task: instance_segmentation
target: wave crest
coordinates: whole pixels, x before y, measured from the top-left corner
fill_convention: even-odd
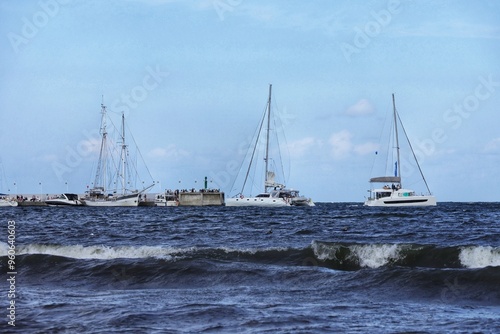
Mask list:
[[[55,245],[33,244],[27,245],[19,245],[16,250],[16,255],[47,255],[78,259],[93,259],[106,260],[124,258],[129,258],[133,259],[142,258],[147,258],[170,259],[175,255],[181,252],[186,252],[193,249],[185,249],[181,250],[173,247],[145,246],[134,247],[130,246],[113,247],[102,245],[93,246],[71,245]],[[5,246],[0,244],[0,256],[6,256],[7,252]]]
[[[475,268],[496,267],[500,266],[500,248],[496,248],[489,246],[460,246],[440,247],[433,245],[401,244],[372,244],[350,243],[335,243],[329,242],[313,241],[311,247],[316,258],[332,268],[339,269],[355,270],[362,268],[377,268],[390,265],[394,265],[410,267],[449,268]]]
[[[479,246],[477,247],[471,246],[461,248],[459,257],[461,262],[465,267],[470,268],[482,268],[490,266],[495,267],[500,266],[500,248],[494,248],[490,246]]]

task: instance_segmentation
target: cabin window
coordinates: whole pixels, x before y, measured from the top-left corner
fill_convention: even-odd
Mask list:
[[[391,192],[380,192],[376,193],[376,198],[378,199],[382,198],[389,197],[391,196]]]

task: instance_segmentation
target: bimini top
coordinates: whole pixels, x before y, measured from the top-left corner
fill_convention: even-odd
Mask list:
[[[370,179],[370,183],[399,183],[401,182],[401,178],[400,177],[392,176],[383,176],[381,177],[375,177]]]

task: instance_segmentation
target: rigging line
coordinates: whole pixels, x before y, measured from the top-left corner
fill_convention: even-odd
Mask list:
[[[106,172],[104,167],[106,163],[105,156],[107,153],[106,143],[107,139],[107,131],[106,126],[107,114],[107,110],[103,103],[101,103],[101,117],[100,128],[99,132],[101,139],[100,151],[98,160],[94,182],[94,187],[103,186],[101,187],[106,187],[105,180],[103,177],[104,173]]]
[[[254,139],[260,137],[256,134],[258,133],[261,126],[257,125],[254,132],[253,136],[252,136],[248,146],[249,146],[249,147],[245,153],[245,154],[241,160],[241,162],[239,168],[238,167],[238,172],[235,178],[233,178],[233,181],[230,187],[231,192],[236,189],[235,188],[236,181],[237,181],[239,177],[242,172],[243,166],[247,160],[247,156],[249,156],[250,151],[250,144],[253,143]],[[244,143],[245,147],[246,145],[246,139]],[[243,191],[243,189],[245,185],[244,184],[242,190],[241,194]]]
[[[278,127],[276,123],[278,119],[283,137],[284,142],[289,158],[290,154],[289,147],[287,143],[286,136],[284,129],[285,125],[283,121],[280,116],[279,109],[276,97],[272,99],[274,105],[277,112],[273,113],[273,121],[275,130],[275,134],[278,148],[278,152],[280,160],[282,177],[283,177],[283,184],[285,185],[288,183],[286,179],[286,175],[284,169],[284,162],[281,153],[281,147],[279,143]],[[291,165],[290,158],[288,160],[288,172],[289,170],[288,176],[290,176]]]
[[[251,181],[250,191],[249,196],[253,196],[253,192],[255,191],[258,193],[262,192],[261,183],[261,181],[257,182],[256,180],[260,180],[264,179],[264,175],[258,173],[261,172],[259,173],[263,172],[257,168],[257,163],[253,169],[252,167],[251,174],[249,177],[250,182]],[[255,159],[256,161],[260,161],[260,156],[262,152],[263,151],[257,150]]]
[[[278,154],[281,167],[281,172],[283,179],[283,183],[285,184],[288,182],[285,182],[285,176],[283,163],[283,159],[281,153],[281,147],[280,145],[276,121],[276,118],[280,116],[275,116],[273,120],[275,130],[275,134],[278,150]],[[275,161],[273,161],[275,165],[276,167]],[[285,137],[285,141],[286,143],[286,139]]]
[[[144,166],[152,181],[154,180],[146,163],[138,146],[132,133],[132,132],[129,127],[127,122],[126,125],[127,130],[128,128],[128,133],[132,139],[133,142],[135,146],[136,151],[140,158],[142,163]],[[138,174],[137,166],[134,167],[136,173],[139,178],[139,181],[143,181]]]
[[[119,189],[117,187],[120,174],[120,170],[118,167],[118,163],[115,159],[120,156],[118,149],[115,141],[110,138],[114,137],[109,134],[116,136],[116,133],[120,133],[118,128],[113,121],[106,109],[106,120],[111,123],[111,132],[109,131],[109,127],[106,127],[105,156],[105,170],[103,171],[107,176],[107,184],[103,184],[106,190],[113,188],[111,187],[114,183],[113,189],[115,192]],[[114,172],[111,172],[111,167],[113,167]],[[109,160],[113,164],[109,166]]]
[[[431,194],[431,192],[429,188],[426,180],[424,175],[422,171],[419,163],[417,159],[407,134],[403,124],[400,118],[399,113],[396,112],[397,117],[400,123],[404,133],[407,141],[411,150],[412,154],[414,158],[418,168],[426,187],[429,194]],[[400,168],[399,165],[398,168]]]
[[[389,137],[387,144],[387,155],[385,163],[385,167],[384,171],[386,175],[392,175],[392,172],[390,172],[390,168],[388,167],[389,161],[392,169],[393,158],[394,152],[393,154],[394,142],[394,126],[392,122],[391,121],[390,126],[389,133],[391,134]]]
[[[103,138],[102,137],[101,141],[99,157],[97,162],[96,171],[96,172],[94,176],[94,187],[102,186],[104,187],[107,185],[101,184],[102,180],[102,173],[105,173],[105,171],[101,169],[103,162],[103,151],[105,155],[107,149],[104,147],[105,143],[105,139]]]
[[[247,150],[247,151],[241,160],[238,170],[238,174],[237,172],[236,177],[233,178],[230,188],[230,189],[231,194],[234,189],[235,191],[235,184],[238,179],[241,172],[244,164],[247,159],[246,159],[249,154],[249,150]],[[257,133],[258,129],[258,127],[256,130]],[[252,138],[254,138],[253,136]],[[242,190],[243,192],[243,189]]]
[[[250,161],[246,174],[242,188],[241,193],[243,193],[249,174],[253,161],[255,153],[257,147],[259,142],[260,134],[262,130],[265,119],[267,108],[266,109],[262,118],[261,124],[258,132],[257,135],[254,147],[252,152]]]
[[[109,168],[109,164],[106,164],[108,176],[111,176],[107,179],[109,180],[107,185],[105,185],[108,189],[112,188],[111,187],[113,181],[114,185],[114,189],[112,190],[118,190],[117,186],[120,174],[120,170],[118,167],[118,163],[115,159],[119,158],[118,150],[114,142],[113,143],[112,141],[110,146],[107,141],[107,148],[108,152],[107,154],[106,161],[112,160],[111,161],[113,169],[116,172],[111,172],[111,169]]]
[[[393,175],[394,165],[397,160],[397,153],[399,149],[398,139],[396,131],[397,131],[396,126],[398,126],[394,123],[392,123],[391,130],[392,135],[390,143],[391,151],[390,149],[391,154],[390,158],[391,158],[390,164],[387,169],[388,175]],[[399,165],[398,168],[399,170]]]
[[[383,125],[381,128],[378,141],[379,145],[375,153],[375,157],[373,158],[370,173],[369,172],[370,177],[374,175],[374,170],[377,163],[381,166],[380,162],[383,155],[385,158],[385,169],[382,171],[385,175],[387,172],[387,162],[389,158],[390,147],[391,139],[390,135],[386,137],[384,135],[392,133],[392,122],[388,122],[388,117],[389,113],[385,112],[385,117],[383,121]],[[388,145],[387,152],[385,151],[384,146],[387,141],[383,138],[387,138]],[[391,127],[390,131],[386,131],[389,123]]]
[[[239,172],[235,175],[237,176],[233,178],[233,181],[229,189],[230,189],[230,193],[231,191],[231,194],[234,189],[235,184],[237,179],[240,174],[244,163],[246,159],[245,158],[247,154],[245,154],[245,156],[241,161],[238,171]]]
[[[378,154],[380,150],[381,149],[377,149],[375,152],[375,156],[372,160],[372,164],[371,166],[370,173],[368,175],[372,176],[374,174],[373,172],[376,162],[380,159],[377,159],[379,154]],[[382,135],[380,135],[378,141],[379,145],[381,145],[382,141]],[[377,146],[379,147],[377,148],[381,148],[381,146]]]

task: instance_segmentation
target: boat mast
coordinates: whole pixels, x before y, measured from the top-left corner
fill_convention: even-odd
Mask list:
[[[124,113],[122,113],[122,130],[121,137],[122,141],[121,150],[121,173],[122,191],[122,195],[125,195],[126,191],[126,153],[125,132],[125,120]]]
[[[402,188],[401,181],[401,177],[400,154],[400,150],[398,133],[397,120],[397,112],[395,104],[395,100],[394,93],[392,95],[393,106],[394,118],[395,133],[396,139],[397,160],[397,164],[396,169],[397,167],[397,172],[395,176],[400,178],[400,182],[399,183]]]
[[[99,187],[97,186],[102,186],[103,190],[105,190],[106,184],[106,149],[107,151],[106,144],[107,139],[106,120],[106,108],[102,100],[101,107],[101,114],[102,114],[100,131],[101,135],[101,144],[100,151],[95,180],[94,183],[94,188]]]
[[[269,91],[268,104],[267,106],[268,110],[267,129],[266,142],[265,163],[265,193],[267,193],[268,183],[268,167],[269,147],[270,126],[271,112],[271,100],[272,84],[270,84],[269,87]]]

